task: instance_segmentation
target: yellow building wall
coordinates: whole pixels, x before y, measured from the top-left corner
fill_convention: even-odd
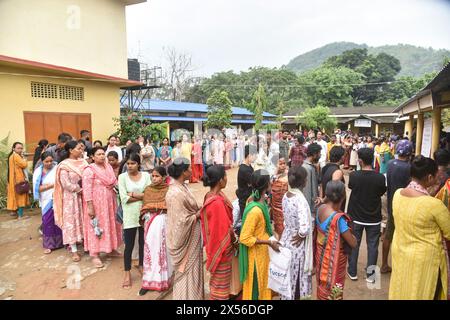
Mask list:
[[[0,55],[3,55],[77,69],[124,78],[128,78],[127,67],[127,53],[125,5],[143,1],[93,0],[0,0]]]
[[[19,141],[24,142],[25,138],[24,118],[23,111],[50,112],[85,113],[91,113],[91,122],[93,135],[92,140],[100,140],[105,142],[109,135],[115,131],[114,124],[112,118],[120,116],[119,89],[118,85],[104,82],[75,80],[54,79],[37,77],[0,75],[0,140],[10,134],[9,142]],[[84,101],[73,101],[69,100],[37,98],[31,97],[31,81],[50,83],[83,87],[84,89]],[[23,73],[24,69],[0,67],[0,72],[12,72]],[[28,74],[37,73],[32,71],[27,71]],[[41,76],[44,72],[38,72]]]

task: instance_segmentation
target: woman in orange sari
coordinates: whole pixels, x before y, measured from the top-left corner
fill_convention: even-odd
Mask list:
[[[350,219],[346,214],[340,211],[342,203],[345,199],[345,184],[340,181],[329,181],[325,190],[326,199],[325,204],[319,207],[316,219],[317,230],[316,249],[315,257],[316,263],[317,293],[318,300],[342,300],[346,270],[347,258],[349,247],[353,248],[357,246],[357,241],[349,227]]]
[[[25,171],[24,171],[27,167],[27,161],[23,154],[24,149],[23,144],[19,142],[15,142],[10,153],[8,157],[7,178],[8,183],[7,190],[7,209],[11,211],[13,216],[17,213],[19,220],[24,218],[23,215],[24,208],[30,204],[28,192],[20,194],[16,191],[15,185],[26,180]]]
[[[211,274],[210,281],[210,300],[228,300],[230,295],[230,290],[232,270],[232,257],[234,252],[233,247],[237,248],[237,238],[234,232],[233,227],[232,204],[222,191],[227,186],[227,178],[224,166],[220,165],[214,165],[206,168],[206,174],[203,180],[205,186],[210,186],[210,191],[205,195],[204,204],[201,213],[201,220],[203,237],[207,255],[206,268]]]

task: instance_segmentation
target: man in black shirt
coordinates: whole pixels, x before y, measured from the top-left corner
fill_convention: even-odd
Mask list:
[[[359,251],[359,247],[361,242],[363,231],[366,230],[367,255],[366,280],[371,283],[375,283],[374,268],[377,263],[379,242],[381,227],[382,216],[381,211],[381,198],[386,191],[386,181],[384,175],[378,173],[373,170],[372,165],[374,158],[373,150],[369,148],[360,148],[358,152],[359,163],[362,169],[349,174],[349,187],[352,191],[350,197],[347,211],[353,222],[353,231],[358,243],[357,247],[353,249],[349,257],[348,274],[351,280],[357,280],[357,266]]]
[[[247,199],[251,196],[252,191],[251,182],[251,178],[254,170],[251,164],[254,162],[256,153],[256,147],[252,147],[251,145],[246,145],[244,150],[245,158],[243,162],[240,166],[238,172],[237,180],[238,184],[238,189],[236,190],[236,194],[239,200],[240,214],[240,219],[241,219],[246,206]]]
[[[340,169],[340,165],[342,165],[345,152],[344,148],[340,146],[335,146],[331,148],[329,157],[331,161],[325,165],[322,169],[321,174],[321,192],[320,192],[322,200],[325,196],[326,186],[328,182],[333,180],[342,181],[345,185],[344,172]],[[343,211],[345,211],[345,200],[343,203],[344,208]]]
[[[410,181],[410,159],[413,149],[412,143],[407,140],[400,140],[396,146],[396,152],[398,155],[398,159],[393,159],[388,162],[386,175],[387,179],[387,209],[388,217],[386,229],[384,233],[382,249],[382,265],[380,271],[382,273],[388,273],[392,271],[388,264],[388,256],[395,228],[393,215],[392,212],[392,203],[394,194],[398,189],[407,187]]]

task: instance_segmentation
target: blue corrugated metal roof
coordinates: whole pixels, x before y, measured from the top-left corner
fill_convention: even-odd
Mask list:
[[[188,122],[199,121],[203,122],[207,120],[206,118],[188,117],[180,117],[160,116],[150,116],[146,115],[148,116],[143,116],[144,118],[149,119],[155,121],[186,121]]]
[[[150,110],[158,112],[192,112],[207,113],[208,106],[205,104],[165,100],[147,99],[143,99],[142,104],[142,108],[145,110]],[[232,107],[233,115],[245,115],[250,116],[254,114],[248,110],[244,108],[236,107]],[[263,112],[263,117],[275,117],[277,116],[267,112]]]
[[[192,122],[197,121],[204,122],[208,119],[204,118],[194,117],[181,117],[159,116],[149,116],[147,115],[143,117],[154,121],[175,121]],[[256,120],[236,119],[231,121],[231,123],[236,124],[254,124]],[[274,121],[264,120],[263,119],[262,124],[271,124],[275,123]]]

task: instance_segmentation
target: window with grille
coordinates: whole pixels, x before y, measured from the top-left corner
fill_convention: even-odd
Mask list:
[[[37,98],[57,99],[81,101],[84,101],[84,87],[78,87],[62,85],[53,84],[49,83],[31,82],[31,96]]]
[[[57,99],[58,97],[58,93],[57,95],[58,90],[57,85],[48,83],[31,82],[31,93],[32,97],[43,98],[53,99]]]
[[[84,99],[84,88],[80,87],[66,86],[59,85],[59,97],[60,99],[71,100],[83,101]]]

